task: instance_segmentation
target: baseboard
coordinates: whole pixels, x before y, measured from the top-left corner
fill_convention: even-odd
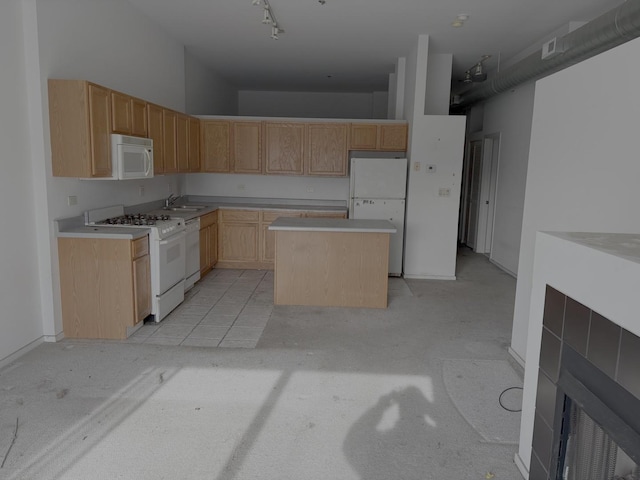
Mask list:
[[[511,346],[508,348],[508,352],[524,370],[525,366],[525,361]]]
[[[35,348],[44,342],[44,337],[40,337],[33,341],[4,358],[0,360],[0,369],[5,367],[27,353]]]
[[[529,479],[529,472],[527,467],[520,457],[519,453],[516,453],[514,457],[514,462],[525,480]]]
[[[64,333],[62,332],[57,333],[59,334],[53,335],[44,335],[43,338],[44,342],[54,343],[60,341],[65,338],[64,337]]]
[[[406,273],[402,276],[406,279],[411,279],[434,280],[456,280],[456,276],[455,275],[451,276],[447,276],[427,275],[420,275],[406,274]]]
[[[497,267],[501,270],[513,277],[517,279],[517,274],[513,272],[494,260],[489,257],[489,262],[496,266]]]

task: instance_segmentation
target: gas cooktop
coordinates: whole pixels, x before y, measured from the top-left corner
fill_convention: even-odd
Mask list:
[[[157,215],[136,213],[138,214],[127,214],[109,218],[95,222],[96,225],[114,225],[127,226],[131,225],[136,226],[155,226],[160,221],[167,221],[172,218],[168,215]]]

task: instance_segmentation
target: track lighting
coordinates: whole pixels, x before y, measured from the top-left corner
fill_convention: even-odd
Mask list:
[[[267,25],[271,25],[272,29],[270,37],[276,41],[279,37],[279,33],[284,33],[284,29],[281,28],[276,20],[272,7],[270,5],[268,0],[252,0],[252,5],[262,5],[264,9],[262,23]]]
[[[474,82],[484,82],[487,78],[487,74],[483,70],[483,63],[492,55],[483,55],[479,61],[473,66],[470,69],[466,70],[464,76],[460,81],[467,84]]]

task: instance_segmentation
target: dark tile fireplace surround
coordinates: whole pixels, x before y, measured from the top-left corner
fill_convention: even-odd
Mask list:
[[[542,339],[539,365],[531,463],[529,473],[529,480],[555,480],[562,477],[557,473],[561,466],[564,452],[563,425],[567,423],[565,410],[572,401],[577,404],[596,405],[600,409],[605,405],[606,414],[596,411],[594,418],[610,419],[614,423],[601,426],[637,463],[640,452],[640,338],[558,291],[547,285],[545,298]],[[630,454],[629,449],[637,451]]]

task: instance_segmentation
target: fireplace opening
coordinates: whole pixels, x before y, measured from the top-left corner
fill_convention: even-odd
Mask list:
[[[559,421],[554,444],[558,453],[555,480],[640,480],[640,423],[638,412],[640,412],[640,401],[570,347],[565,345],[562,350],[562,358],[558,383],[558,407],[561,411],[557,417]]]
[[[559,470],[561,480],[640,480],[640,468],[613,439],[608,433],[571,399],[566,397],[567,405],[565,421],[567,429],[563,445],[565,449],[561,454],[562,464]]]

